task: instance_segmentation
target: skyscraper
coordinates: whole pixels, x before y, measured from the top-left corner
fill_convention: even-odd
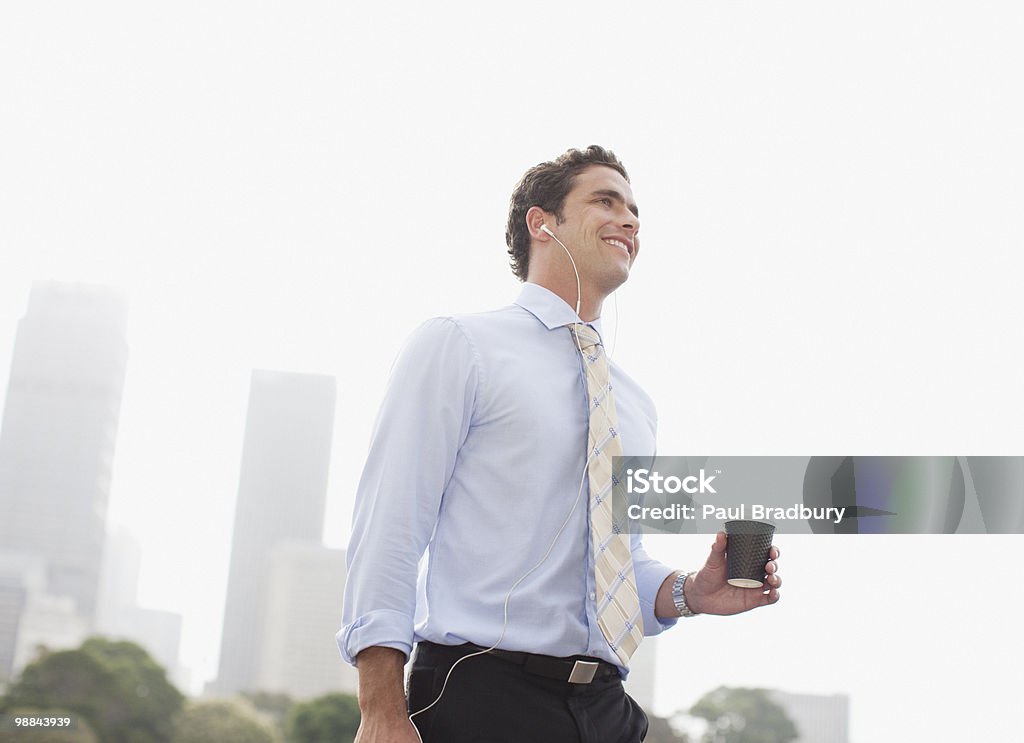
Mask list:
[[[782,707],[796,726],[798,733],[795,743],[846,743],[849,739],[849,697],[843,694],[824,695],[812,694],[802,694],[773,690],[770,693],[771,698]]]
[[[183,617],[172,612],[144,608],[138,605],[138,590],[141,560],[141,545],[127,529],[120,527],[109,532],[104,553],[94,632],[116,639],[125,639],[138,643],[166,670],[169,678],[180,688],[188,688],[188,674],[181,665],[179,656]]]
[[[40,281],[32,287],[27,313],[18,325],[0,436],[0,549],[8,555],[36,560],[45,567],[45,593],[56,598],[73,600],[74,611],[91,627],[96,604],[112,466],[128,351],[125,338],[126,310],[123,300],[112,290],[102,287]]]
[[[335,405],[335,382],[334,377],[254,370],[250,390],[231,555],[218,678],[210,687],[220,695],[259,688],[259,655],[268,614],[266,603],[274,548],[288,541],[321,545]]]
[[[345,551],[308,543],[280,543],[272,551],[267,592],[268,607],[257,672],[258,688],[264,691],[288,693],[293,699],[306,699],[337,691],[354,694],[358,688],[355,669],[340,660],[334,639],[341,613],[346,570]]]

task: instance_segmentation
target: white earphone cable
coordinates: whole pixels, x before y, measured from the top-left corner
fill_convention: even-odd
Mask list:
[[[459,664],[469,658],[489,653],[497,648],[504,638],[508,624],[508,610],[511,596],[521,583],[543,565],[550,556],[556,543],[570,521],[581,499],[584,484],[587,477],[591,460],[596,452],[590,449],[582,471],[578,491],[571,508],[550,543],[544,555],[540,561],[515,581],[506,595],[503,605],[503,625],[499,638],[488,648],[474,652],[457,659],[446,675],[440,691],[435,699],[427,706],[409,715],[410,723],[415,716],[425,712],[438,703],[443,696],[452,673]],[[569,258],[575,275],[577,287],[577,300],[575,310],[576,324],[585,325],[579,314],[582,300],[580,277],[574,260],[569,250],[545,225],[542,229],[560,245]],[[573,333],[582,366],[584,357],[580,341],[577,333]],[[617,298],[613,347],[617,337],[618,317]],[[422,742],[419,732],[414,723],[413,728]],[[608,388],[611,383],[609,374]]]

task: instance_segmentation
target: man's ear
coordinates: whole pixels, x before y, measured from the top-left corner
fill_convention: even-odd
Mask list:
[[[525,216],[526,223],[532,239],[542,242],[546,242],[550,240],[549,235],[540,228],[545,225],[550,217],[550,215],[538,206],[532,206],[527,212]]]

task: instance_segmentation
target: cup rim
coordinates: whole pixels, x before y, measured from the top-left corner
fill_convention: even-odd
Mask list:
[[[775,530],[776,525],[769,522],[747,519],[735,519],[724,522],[724,526],[726,527],[726,533],[728,533],[728,526],[731,524],[755,524]]]

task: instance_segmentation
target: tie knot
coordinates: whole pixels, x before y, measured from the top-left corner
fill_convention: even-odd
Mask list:
[[[569,326],[570,331],[579,344],[582,351],[586,352],[601,344],[600,337],[596,330],[584,324],[577,323]]]

